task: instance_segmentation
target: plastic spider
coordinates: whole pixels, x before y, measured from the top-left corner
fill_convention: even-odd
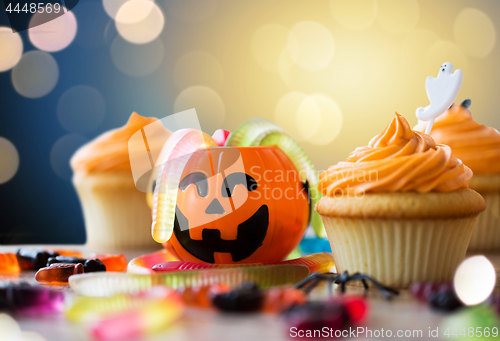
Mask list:
[[[329,295],[332,295],[332,287],[333,283],[341,285],[341,291],[343,294],[347,283],[353,281],[360,280],[365,288],[365,292],[369,290],[368,281],[372,284],[386,300],[391,300],[393,296],[399,295],[399,291],[383,285],[371,277],[365,274],[357,273],[350,275],[346,270],[343,274],[331,273],[314,273],[310,276],[296,285],[296,288],[303,289],[306,294],[309,294],[318,283],[323,280],[327,281],[327,286]]]

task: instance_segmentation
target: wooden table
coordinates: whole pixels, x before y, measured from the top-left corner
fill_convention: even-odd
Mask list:
[[[272,340],[291,340],[287,329],[280,316],[267,314],[223,314],[212,310],[189,308],[184,316],[178,323],[162,332],[151,337],[146,340],[167,340],[172,341],[183,340],[211,341],[236,340],[240,341],[253,340],[263,341]],[[405,337],[400,339],[409,340],[437,340],[428,336],[429,328],[434,330],[440,326],[445,314],[435,312],[429,309],[428,305],[415,301],[407,291],[402,291],[400,296],[391,301],[386,301],[373,289],[368,295],[370,307],[370,311],[367,319],[361,326],[373,330],[390,330],[395,334],[398,330],[407,331],[422,330],[422,337]],[[84,325],[69,323],[62,315],[51,315],[38,318],[18,318],[17,320],[23,331],[34,331],[40,334],[48,341],[85,341],[92,340]],[[0,275],[0,282],[13,280],[34,283],[34,272],[24,272],[17,276]],[[321,300],[328,296],[326,288],[324,284],[317,287],[309,296],[314,300]],[[500,254],[486,255],[493,263],[500,278]],[[151,250],[123,251],[129,260],[138,255],[151,252]],[[84,254],[90,251],[81,246],[57,246],[53,248],[61,248],[75,250],[81,250]],[[0,252],[14,252],[20,247],[0,247]],[[69,296],[74,295],[69,287],[55,287],[56,289],[66,291]],[[349,292],[361,292],[362,288],[348,287]],[[47,249],[51,246],[26,246],[39,249]],[[366,340],[371,338],[359,337],[358,340]],[[500,288],[500,281],[497,281],[497,289]],[[392,339],[400,340],[394,334]],[[334,295],[339,290],[335,288]]]

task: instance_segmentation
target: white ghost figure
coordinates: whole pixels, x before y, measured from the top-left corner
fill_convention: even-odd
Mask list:
[[[430,103],[426,108],[419,107],[416,111],[416,115],[419,121],[428,121],[428,124],[425,133],[429,134],[432,128],[435,119],[446,111],[454,102],[457,96],[461,86],[463,78],[463,72],[458,68],[453,74],[453,65],[448,62],[441,65],[437,78],[434,78],[430,76],[426,78],[426,90]]]

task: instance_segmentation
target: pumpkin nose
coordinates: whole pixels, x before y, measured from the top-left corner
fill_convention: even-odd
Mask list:
[[[220,203],[216,197],[210,204],[207,208],[205,212],[207,214],[221,214],[225,213],[225,211]]]

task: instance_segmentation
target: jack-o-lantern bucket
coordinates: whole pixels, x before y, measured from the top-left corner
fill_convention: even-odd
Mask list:
[[[308,185],[309,179],[304,177],[289,156],[276,145],[264,146],[217,146],[210,136],[197,130],[176,131],[166,142],[152,197],[153,233],[154,239],[176,254],[182,261],[232,264],[237,263],[267,263],[281,261],[298,245],[308,224],[311,210],[310,195]]]
[[[239,263],[277,262],[285,258],[299,243],[307,226],[309,215],[308,190],[300,180],[299,173],[288,157],[279,148],[263,146],[264,147],[213,147],[196,151],[191,156],[184,169],[178,189],[174,232],[168,243],[182,260],[194,262],[223,263]]]

